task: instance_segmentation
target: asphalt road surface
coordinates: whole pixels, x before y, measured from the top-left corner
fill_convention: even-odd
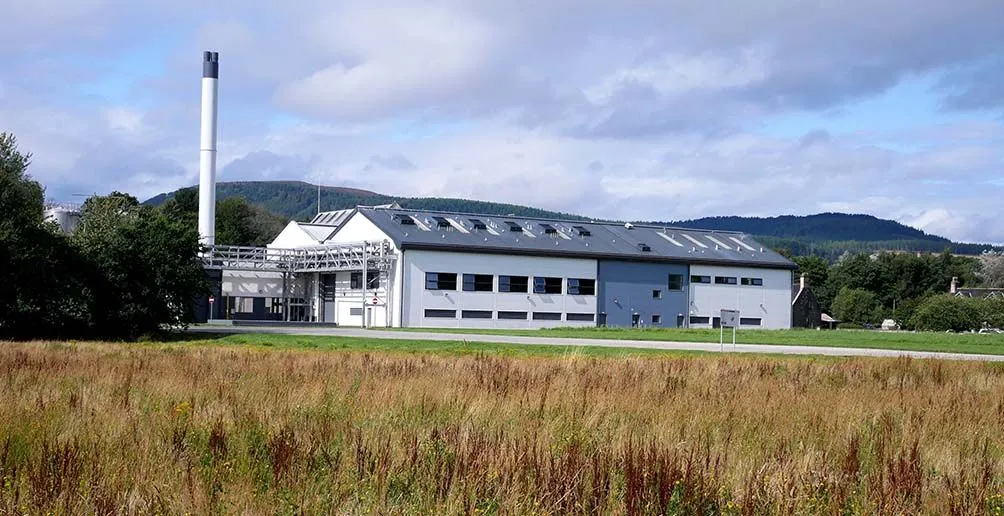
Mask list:
[[[399,340],[458,341],[530,345],[540,345],[580,347],[585,346],[651,349],[681,351],[721,352],[723,347],[716,343],[635,340],[540,337],[426,332],[375,330],[355,328],[277,326],[235,326],[210,324],[192,327],[188,331],[200,333],[249,334],[274,334],[369,338]],[[912,358],[929,359],[992,361],[1004,361],[1004,355],[993,355],[908,351],[880,349],[828,347],[788,345],[746,344],[729,344],[724,345],[725,352],[806,355],[887,357],[907,356]]]

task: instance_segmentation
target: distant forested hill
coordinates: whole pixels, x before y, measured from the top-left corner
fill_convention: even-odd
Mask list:
[[[991,245],[954,243],[947,239],[892,221],[865,215],[823,213],[809,216],[745,217],[727,216],[668,222],[646,222],[701,229],[744,232],[753,236],[762,243],[776,249],[786,249],[793,255],[819,255],[833,260],[845,252],[869,252],[881,250],[939,252],[949,249],[960,254],[979,254]],[[326,186],[321,188],[321,207],[324,211],[395,202],[406,208],[501,215],[512,214],[516,216],[586,220],[587,217],[510,204],[450,198],[414,198],[389,196],[366,190]],[[309,220],[317,213],[317,185],[296,181],[256,181],[252,182],[224,182],[218,184],[217,196],[220,200],[232,197],[244,197],[250,202],[285,218],[303,221]],[[146,203],[158,205],[172,197],[175,191],[150,198]]]
[[[546,218],[561,218],[584,219],[578,216],[517,205],[451,198],[419,198],[395,197],[358,189],[321,186],[321,209],[325,211],[352,208],[359,205],[375,205],[396,202],[406,208],[461,212]],[[223,182],[217,184],[217,198],[241,197],[274,213],[295,220],[308,221],[318,212],[317,185],[296,181],[257,181],[253,182]],[[171,192],[158,195],[148,200],[148,204],[159,205],[176,193]]]

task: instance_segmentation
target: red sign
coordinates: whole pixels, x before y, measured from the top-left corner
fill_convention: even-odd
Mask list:
[[[215,299],[214,296],[209,296],[208,302],[211,304],[214,303]]]
[[[379,301],[377,297],[373,297],[372,302],[373,306],[374,305],[378,304],[378,300]]]

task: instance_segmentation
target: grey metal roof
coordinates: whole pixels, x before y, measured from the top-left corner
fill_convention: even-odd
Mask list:
[[[610,258],[645,261],[662,261],[795,269],[795,263],[741,233],[614,223],[590,222],[401,209],[360,207],[356,210],[369,219],[401,249],[427,249],[590,258]],[[477,229],[479,221],[486,229]]]

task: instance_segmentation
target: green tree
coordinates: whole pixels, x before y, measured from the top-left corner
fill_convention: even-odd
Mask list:
[[[135,198],[124,194],[114,193],[105,197],[92,197],[84,204],[80,226],[72,239],[97,272],[93,280],[98,284],[90,300],[90,309],[96,331],[105,336],[121,336],[131,338],[159,331],[163,325],[184,325],[193,320],[192,301],[206,290],[205,276],[197,257],[199,249],[196,228],[181,221],[169,219],[164,213],[149,207],[139,205]]]
[[[882,317],[877,298],[874,293],[863,289],[843,287],[834,299],[832,309],[836,318],[841,321],[859,324],[876,323]]]
[[[14,135],[0,132],[0,211],[3,215],[0,219],[0,337],[20,338],[75,335],[84,331],[88,319],[84,297],[87,287],[80,279],[87,267],[65,237],[57,233],[53,225],[43,223],[44,191],[39,183],[31,179],[27,172],[31,155],[19,152]]]

